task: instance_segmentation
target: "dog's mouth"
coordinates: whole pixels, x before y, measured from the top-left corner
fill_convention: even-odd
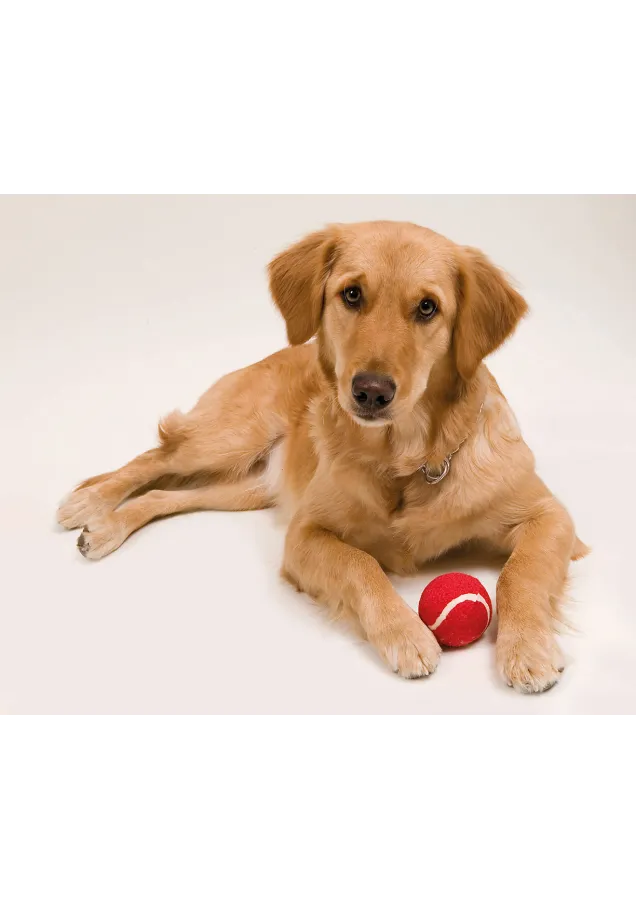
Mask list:
[[[357,424],[367,427],[378,427],[387,425],[393,421],[391,412],[385,411],[375,414],[366,413],[357,409],[351,409],[347,408],[346,411],[353,419]]]

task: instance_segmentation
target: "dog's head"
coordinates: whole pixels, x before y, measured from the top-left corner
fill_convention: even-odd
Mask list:
[[[407,223],[372,222],[348,225],[335,225],[310,235],[275,258],[269,265],[270,287],[275,302],[285,318],[290,344],[302,344],[319,332],[320,361],[335,385],[340,406],[357,422],[365,426],[386,424],[413,408],[426,389],[430,376],[437,364],[450,368],[460,382],[470,382],[483,358],[504,342],[528,307],[497,268],[478,250],[457,245],[432,231]]]

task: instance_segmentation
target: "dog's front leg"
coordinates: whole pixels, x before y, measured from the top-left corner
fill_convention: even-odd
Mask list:
[[[544,501],[527,520],[515,527],[512,532],[512,553],[501,574],[497,586],[497,606],[498,616],[497,657],[498,668],[507,683],[522,692],[539,692],[550,689],[558,680],[563,669],[563,658],[555,637],[555,629],[560,619],[560,608],[567,576],[568,566],[573,554],[576,541],[573,524],[566,510],[554,499]]]
[[[368,554],[343,542],[331,532],[315,524],[296,517],[290,526],[286,539],[284,573],[302,589],[336,612],[342,609],[355,614],[367,639],[393,671],[406,678],[417,678],[433,672],[439,660],[440,648],[434,636],[396,592],[377,561]]]

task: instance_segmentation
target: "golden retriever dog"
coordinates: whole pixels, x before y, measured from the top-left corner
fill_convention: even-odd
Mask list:
[[[428,675],[438,664],[441,649],[432,633],[396,592],[386,573],[408,574],[443,553],[470,542],[481,543],[508,557],[497,584],[498,633],[495,658],[503,680],[521,692],[544,692],[558,681],[564,662],[556,639],[569,562],[586,554],[569,514],[535,473],[533,455],[524,442],[508,403],[482,360],[507,339],[528,309],[524,299],[480,250],[455,244],[433,231],[409,223],[373,222],[330,226],[307,237],[276,257],[269,265],[270,293],[285,320],[290,347],[219,380],[187,414],[173,412],[159,424],[160,444],[118,470],[86,480],[60,507],[57,520],[66,528],[84,528],[77,543],[83,556],[96,560],[118,548],[129,535],[156,517],[199,509],[244,510],[281,505],[289,519],[282,572],[285,578],[339,615],[349,616],[391,669],[408,680]]]

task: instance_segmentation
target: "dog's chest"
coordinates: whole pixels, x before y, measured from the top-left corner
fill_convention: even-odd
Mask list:
[[[349,465],[347,469],[337,473],[334,478],[338,483],[342,496],[342,506],[332,517],[340,536],[351,544],[372,554],[388,569],[401,574],[410,572],[442,550],[462,542],[465,537],[463,515],[454,495],[453,484],[448,481],[445,489],[427,484],[421,473],[402,479],[380,479],[367,471]]]

